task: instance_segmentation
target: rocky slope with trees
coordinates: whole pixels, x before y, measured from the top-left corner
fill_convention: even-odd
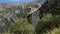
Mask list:
[[[2,33],[2,34],[60,34],[60,0],[46,0],[42,5],[40,3],[27,3],[28,4],[18,5],[16,6],[16,5],[14,5],[12,6],[12,5],[10,5],[5,8],[4,6],[6,6],[6,5],[3,5],[3,9],[5,9],[5,10],[0,11],[0,33]],[[38,10],[34,11],[35,9],[37,9],[38,7],[40,7]],[[32,14],[31,11],[33,11]],[[0,7],[2,6],[0,5]],[[41,7],[40,6],[41,6]],[[33,9],[33,10],[32,10]]]

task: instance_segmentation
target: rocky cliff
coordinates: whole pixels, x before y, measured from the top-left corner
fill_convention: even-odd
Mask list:
[[[35,12],[32,13],[32,23],[34,27],[37,25],[38,21],[36,19],[39,19],[40,18],[41,19],[43,17],[43,15],[46,15],[47,13],[51,13],[51,14],[56,15],[60,14],[59,8],[60,9],[60,0],[47,0],[41,5],[41,7],[37,10]],[[33,15],[35,15],[34,18]],[[57,11],[56,9],[58,9]],[[35,14],[38,13],[38,14]],[[36,16],[36,15],[38,15]],[[58,12],[57,12],[58,11]],[[39,15],[39,16],[38,16]],[[37,18],[36,18],[37,17]]]

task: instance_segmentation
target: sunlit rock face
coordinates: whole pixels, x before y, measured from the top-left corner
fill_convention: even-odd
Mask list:
[[[37,21],[37,18],[39,20],[39,16],[40,16],[40,18],[43,17],[43,13],[47,14],[48,13],[54,14],[55,13],[55,7],[58,7],[59,9],[60,7],[58,7],[60,5],[59,3],[60,3],[59,1],[56,0],[48,0],[41,5],[40,9],[38,9],[38,11],[36,11],[35,12],[33,11],[33,13],[32,13],[32,18],[31,18],[32,25],[35,27],[37,25],[38,21]],[[40,13],[39,13],[40,10]],[[57,12],[57,11],[56,11]],[[38,15],[39,15],[39,16]]]

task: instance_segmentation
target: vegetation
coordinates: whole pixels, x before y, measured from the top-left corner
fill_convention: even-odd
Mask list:
[[[18,6],[18,7],[11,7],[11,8],[6,8],[6,10],[5,11],[0,11],[0,32],[1,34],[60,34],[60,6],[56,4],[58,4],[57,0],[56,2],[54,1],[55,3],[51,4],[51,7],[49,2],[48,3],[46,2],[46,7],[44,3],[41,7],[42,7],[42,8],[39,9],[38,11],[40,11],[41,14],[39,15],[41,17],[36,27],[34,27],[32,26],[32,23],[29,22],[31,21],[31,16],[32,16],[32,14],[29,14],[30,11],[31,11],[31,5],[32,5],[32,3],[31,4],[29,3],[27,5],[25,4],[25,6],[24,7],[20,7]],[[34,5],[32,7],[34,7],[35,8],[34,5],[36,5],[33,3]],[[48,7],[47,5],[49,5]],[[38,3],[37,3],[38,4]],[[60,3],[59,3],[60,4]],[[43,5],[44,5],[44,6]],[[42,6],[43,6],[43,7]]]
[[[47,32],[47,31],[51,32],[51,30],[53,30],[55,28],[59,28],[60,24],[60,20],[59,22],[60,18],[60,15],[56,15],[54,18],[51,14],[46,14],[48,15],[43,16],[41,20],[40,21],[37,26],[36,31],[38,34],[43,34]]]
[[[56,1],[55,4],[52,4],[54,5],[50,8],[52,9],[50,9],[46,12],[45,13],[43,12],[44,13],[43,16],[36,27],[36,34],[60,34],[60,6],[58,5],[59,1],[58,3],[57,0],[54,1]],[[43,8],[43,10],[44,10],[44,9]]]
[[[13,23],[9,26],[8,32],[16,34],[34,34],[34,30],[35,30],[33,26],[30,24],[29,23],[27,20],[28,19],[25,19],[21,20],[17,21],[19,22]]]

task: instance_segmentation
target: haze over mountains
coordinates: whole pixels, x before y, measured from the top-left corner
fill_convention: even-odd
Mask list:
[[[34,1],[35,2],[41,2],[42,3],[46,0],[0,0],[0,4],[21,4],[30,2]]]
[[[29,6],[29,4],[34,6],[35,3],[35,5],[40,3],[41,4],[46,0],[0,0],[0,10],[6,10],[4,9],[9,8],[13,6],[14,7],[22,6],[26,4],[28,4]],[[21,4],[22,4],[22,5],[21,6]]]

